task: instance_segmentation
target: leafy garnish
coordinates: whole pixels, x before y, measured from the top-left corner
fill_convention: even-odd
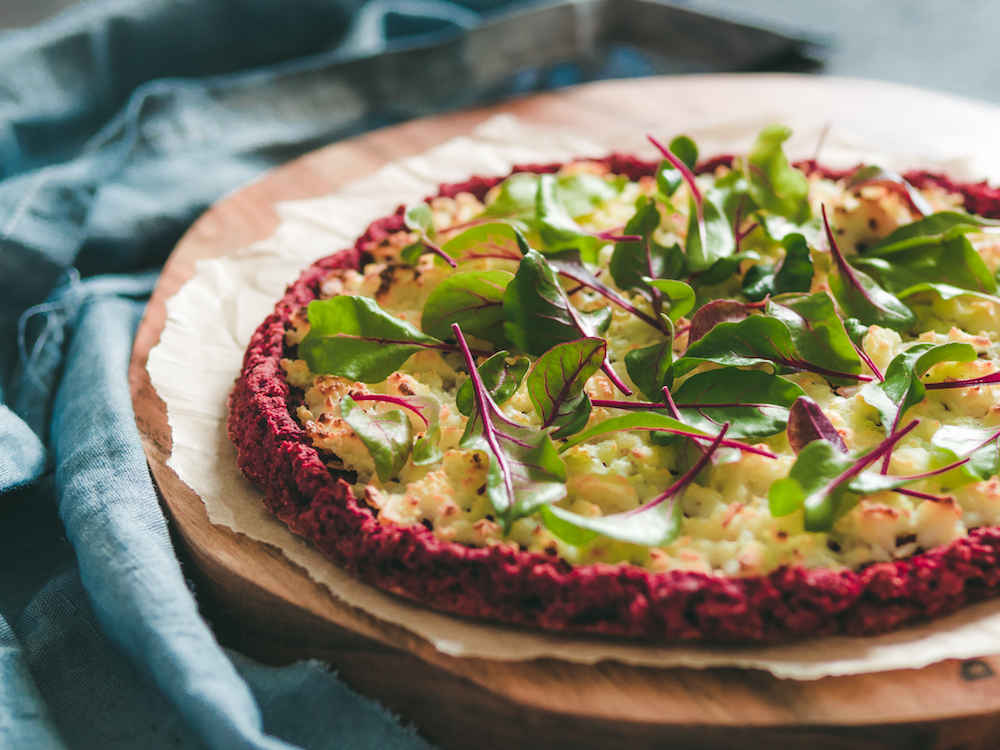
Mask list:
[[[635,430],[667,433],[704,442],[712,441],[713,436],[664,413],[662,404],[646,404],[623,401],[607,401],[595,399],[592,403],[595,407],[630,409],[639,410],[617,417],[613,417],[603,421],[586,431],[573,436],[558,449],[560,453],[600,436],[613,432]],[[720,445],[772,458],[776,457],[774,453],[764,447],[750,445],[726,438]]]
[[[800,451],[788,477],[773,482],[768,494],[771,514],[776,517],[786,516],[800,509],[804,509],[804,527],[806,531],[819,532],[830,531],[840,509],[841,502],[850,482],[863,471],[884,456],[898,442],[917,426],[918,421],[914,421],[901,430],[889,436],[870,452],[858,458],[847,457],[837,447],[822,439],[810,442]]]
[[[368,383],[380,382],[401,368],[409,357],[424,349],[455,352],[456,348],[422,332],[412,325],[394,317],[380,308],[373,298],[342,295],[326,300],[313,300],[308,307],[308,318],[311,328],[299,346],[299,357],[305,360],[313,372],[333,374]]]
[[[787,327],[798,355],[811,365],[828,371],[848,374],[855,380],[862,369],[860,359],[838,315],[831,297],[827,292],[819,292],[810,296],[784,302],[770,300],[765,307],[766,314],[783,322]]]
[[[549,249],[556,250],[572,247],[577,249],[584,260],[592,263],[597,261],[597,249],[602,244],[601,240],[581,227],[573,218],[557,196],[557,179],[552,175],[544,174],[539,176],[536,200],[536,211],[539,236]]]
[[[815,373],[832,380],[867,381],[872,378],[860,374],[860,360],[833,309],[831,300],[824,292],[786,305],[769,302],[767,316],[753,315],[739,322],[720,322],[701,338],[690,345],[684,357],[674,364],[675,376],[688,372],[703,361],[729,366],[748,366],[762,363]]]
[[[823,205],[822,214],[825,231],[832,255],[838,272],[829,276],[830,288],[839,305],[849,317],[857,318],[864,325],[878,325],[900,331],[910,328],[916,321],[914,313],[895,296],[885,290],[866,274],[850,265],[840,249],[836,241]]]
[[[588,270],[582,261],[578,250],[570,249],[545,256],[548,263],[560,276],[570,279],[582,286],[590,289],[600,294],[620,307],[654,328],[661,329],[660,323],[649,315],[638,309],[620,294],[600,281]]]
[[[866,384],[859,392],[862,399],[879,412],[884,430],[890,435],[897,431],[907,410],[925,398],[925,387],[921,379],[930,368],[939,363],[947,361],[965,362],[976,358],[976,351],[968,344],[951,342],[945,344],[917,343],[895,357],[887,368],[883,382]],[[887,473],[891,451],[886,456],[882,469],[882,474]]]
[[[891,254],[915,246],[931,242],[943,242],[967,233],[977,231],[984,227],[996,223],[963,212],[955,211],[943,211],[928,215],[917,221],[899,227],[885,237],[869,247],[864,253],[880,255]]]
[[[661,296],[661,304],[666,304],[666,310],[663,311],[669,318],[673,322],[686,315],[694,308],[696,301],[696,295],[692,287],[681,281],[669,279],[654,279],[648,278],[644,280],[652,287],[659,291]]]
[[[523,357],[517,358],[511,365],[506,361],[510,356],[508,351],[500,351],[488,358],[477,368],[480,377],[494,402],[499,405],[510,399],[519,386],[530,365],[530,361]],[[460,412],[466,416],[470,415],[475,404],[474,387],[471,379],[463,383],[456,393],[456,406]]]
[[[749,164],[750,194],[757,205],[764,210],[785,218],[797,225],[802,225],[811,217],[811,211],[808,199],[809,185],[807,178],[802,172],[790,165],[782,149],[783,144],[791,135],[791,129],[780,125],[772,125],[765,128],[758,136],[750,152],[748,160]]]
[[[396,476],[406,463],[413,445],[413,432],[410,419],[403,411],[393,410],[381,415],[372,416],[366,413],[349,395],[345,395],[340,404],[341,414],[344,420],[352,429],[368,450],[375,463],[377,476],[383,484]]]
[[[816,440],[824,440],[828,442],[841,453],[848,454],[848,449],[840,434],[816,402],[807,396],[803,395],[794,402],[789,411],[787,426],[787,434],[790,446],[796,454],[800,453],[805,446]]]
[[[490,342],[501,348],[507,345],[503,330],[504,326],[503,302],[505,289],[514,275],[505,271],[476,271],[449,275],[431,292],[424,305],[421,322],[423,332],[440,339],[450,336],[452,323],[458,323],[466,333]]]
[[[538,184],[538,176],[532,173],[514,173],[497,186],[495,196],[485,207],[482,216],[489,218],[501,218],[523,231],[529,231],[534,225]]]
[[[524,242],[523,235],[511,224],[492,222],[474,226],[455,236],[442,246],[442,250],[458,262],[465,262],[485,258],[507,260],[519,262],[523,254],[522,246]]]
[[[425,426],[424,433],[414,442],[410,458],[412,463],[419,466],[437,463],[444,456],[438,445],[441,436],[440,421],[440,404],[434,398],[418,396],[396,396],[380,394],[353,395],[354,402],[376,401],[395,404],[416,414],[423,422]]]
[[[782,238],[782,244],[785,249],[785,257],[776,266],[762,265],[752,266],[744,276],[743,287],[744,294],[752,301],[759,301],[770,295],[797,292],[807,292],[811,287],[814,271],[809,247],[803,235],[798,233],[791,233]]]
[[[672,373],[671,366],[673,361],[672,336],[662,342],[643,348],[633,350],[626,353],[624,359],[627,371],[632,381],[643,395],[652,400],[658,400],[661,396],[662,387],[672,384]]]
[[[1000,473],[1000,431],[993,427],[988,428],[951,425],[946,425],[939,428],[932,437],[931,443],[949,463],[964,458],[970,459],[962,468],[962,484],[986,480]]]
[[[722,424],[729,422],[731,438],[766,437],[784,431],[788,420],[789,409],[804,393],[799,386],[781,377],[759,370],[744,371],[734,368],[722,368],[690,376],[672,395],[681,419],[691,426],[709,433],[715,432]]]
[[[669,544],[679,536],[683,515],[680,500],[683,492],[711,460],[714,454],[723,442],[728,426],[724,425],[721,431],[690,469],[660,495],[636,509],[628,512],[596,517],[586,517],[553,505],[542,508],[542,515],[548,529],[557,536],[572,544],[583,544],[598,535],[635,544],[649,546],[660,546]]]
[[[749,260],[760,261],[760,254],[753,250],[746,250],[717,260],[706,270],[692,275],[689,279],[689,283],[701,286],[711,286],[725,282],[735,273],[737,273],[742,263]]]
[[[661,215],[655,202],[642,202],[624,228],[625,235],[636,235],[642,238],[639,242],[617,242],[610,260],[609,271],[617,286],[625,290],[634,290],[653,300],[653,295],[645,278],[675,278],[683,274],[685,259],[679,244],[668,247],[659,244],[653,238],[653,233],[660,223]]]
[[[507,340],[529,354],[539,356],[555,345],[582,338],[599,338],[610,323],[612,311],[608,306],[592,312],[579,312],[571,303],[556,278],[554,271],[539,252],[531,249],[521,261],[517,273],[508,286],[504,297],[505,333]],[[601,369],[626,396],[632,393],[616,374],[606,356]]]
[[[453,331],[459,343],[469,371],[473,389],[475,405],[459,444],[462,449],[484,451],[489,461],[485,491],[505,532],[509,531],[513,522],[534,512],[542,506],[556,502],[566,495],[566,470],[547,432],[514,423],[506,418],[491,397],[477,370],[473,357],[458,325],[453,325]]]
[[[408,207],[404,215],[404,220],[408,229],[419,234],[419,239],[401,251],[400,256],[404,263],[414,265],[420,256],[426,252],[434,253],[451,266],[456,267],[457,263],[435,243],[436,234],[432,210],[428,204],[421,202]]]
[[[699,308],[692,318],[688,334],[689,345],[701,339],[718,324],[725,322],[738,322],[746,319],[750,314],[746,304],[734,300],[718,299],[710,302]]]
[[[884,288],[901,299],[920,292],[930,291],[937,292],[944,300],[967,294],[981,297],[997,302],[997,283],[982,258],[964,234],[948,239],[920,239],[873,251],[852,260],[853,265],[875,275]]]
[[[583,390],[586,381],[599,370],[606,356],[606,342],[599,338],[587,338],[557,345],[541,356],[536,362],[528,376],[527,383],[529,396],[541,420],[543,429],[558,427],[551,435],[555,438],[562,438],[577,432],[587,423],[591,410],[590,398]]]

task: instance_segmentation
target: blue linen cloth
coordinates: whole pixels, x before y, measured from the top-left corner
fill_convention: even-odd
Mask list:
[[[30,30],[0,33],[0,748],[426,748],[427,743],[377,705],[355,694],[318,662],[271,669],[220,647],[200,615],[173,550],[146,466],[133,416],[126,377],[132,338],[160,266],[187,226],[211,203],[269,167],[337,139],[392,122],[493,97],[599,78],[646,74],[665,69],[633,49],[613,47],[598,59],[587,47],[575,49],[585,64],[566,58],[545,61],[546,49],[511,57],[503,71],[478,66],[470,40],[505,0],[371,0],[95,0]]]

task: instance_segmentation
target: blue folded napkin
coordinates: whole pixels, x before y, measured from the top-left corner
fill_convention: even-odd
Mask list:
[[[133,336],[159,268],[186,228],[210,203],[274,165],[330,142],[381,125],[494,97],[600,78],[707,69],[698,61],[646,53],[610,38],[600,44],[573,32],[585,3],[565,3],[565,13],[542,18],[563,46],[519,50],[501,71],[477,52],[522,25],[540,22],[536,6],[492,0],[371,0],[98,0],[32,29],[0,34],[0,748],[417,748],[429,745],[383,709],[351,691],[319,662],[270,669],[220,647],[199,611],[176,558],[149,476],[132,413],[126,375]]]

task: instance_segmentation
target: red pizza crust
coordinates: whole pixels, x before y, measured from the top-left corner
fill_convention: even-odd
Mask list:
[[[302,274],[253,336],[230,402],[229,436],[238,449],[238,463],[244,474],[264,489],[266,507],[294,531],[312,541],[323,554],[367,582],[440,611],[557,631],[585,632],[654,639],[705,639],[735,641],[782,641],[802,636],[838,633],[857,635],[882,633],[908,623],[938,617],[1000,593],[1000,527],[973,529],[967,537],[896,562],[873,564],[859,571],[785,567],[764,576],[735,578],[689,571],[654,573],[637,566],[597,564],[574,567],[560,558],[510,549],[507,545],[477,548],[440,540],[422,525],[382,525],[368,506],[356,500],[348,483],[333,476],[293,415],[294,401],[279,361],[295,354],[284,347],[284,333],[294,312],[318,296],[320,283],[336,268],[361,268],[367,249],[403,227],[402,206],[395,215],[374,222],[353,247],[319,261]],[[922,172],[906,175],[918,187],[937,185],[965,196],[967,210],[987,217],[1000,218],[1000,191],[982,184],[959,184],[939,175]],[[604,160],[613,172],[635,179],[652,174],[658,164],[614,154]],[[480,198],[502,178],[474,178],[466,183],[441,186],[439,195],[452,196],[465,190]],[[835,178],[844,175],[808,162],[797,166]],[[520,166],[513,171],[554,172],[562,165]],[[730,161],[724,156],[700,167],[703,172]]]

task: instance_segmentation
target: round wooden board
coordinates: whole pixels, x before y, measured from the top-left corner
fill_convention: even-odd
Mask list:
[[[199,603],[222,643],[272,665],[308,658],[323,658],[360,691],[390,707],[446,748],[689,748],[964,748],[993,748],[1000,733],[1000,657],[938,663],[927,668],[799,682],[778,680],[766,672],[734,669],[651,669],[610,663],[588,666],[549,660],[515,663],[447,657],[411,633],[342,604],[275,550],[209,522],[202,502],[166,465],[172,444],[164,405],[152,387],[144,365],[165,324],[165,303],[192,274],[197,259],[223,255],[271,234],[279,221],[271,207],[276,201],[312,197],[332,192],[396,159],[415,154],[463,133],[497,112],[511,112],[524,121],[559,126],[602,139],[654,129],[661,133],[680,132],[693,122],[762,110],[775,118],[805,113],[860,132],[916,128],[1000,163],[1000,108],[926,91],[872,82],[779,75],[658,78],[602,83],[504,102],[500,105],[424,119],[376,131],[324,148],[279,168],[215,205],[191,227],[167,262],[137,334],[129,376],[138,427],[186,569],[196,583]]]

